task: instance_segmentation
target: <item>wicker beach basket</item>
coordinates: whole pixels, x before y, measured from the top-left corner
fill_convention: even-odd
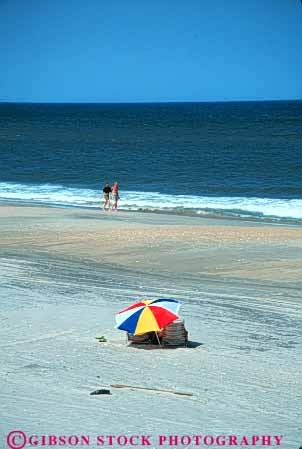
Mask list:
[[[165,345],[178,346],[182,346],[187,344],[188,337],[188,333],[185,328],[184,321],[183,321],[179,319],[171,323],[164,328],[162,334],[162,344]]]

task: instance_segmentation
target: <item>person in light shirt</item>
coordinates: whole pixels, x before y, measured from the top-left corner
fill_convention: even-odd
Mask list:
[[[112,210],[118,211],[117,210],[118,206],[119,194],[119,187],[117,182],[115,181],[112,187],[111,188],[111,194],[112,206]]]

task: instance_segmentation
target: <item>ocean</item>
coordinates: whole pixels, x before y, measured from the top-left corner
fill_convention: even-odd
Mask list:
[[[229,216],[272,221],[302,223],[302,101],[280,102],[185,103],[127,104],[0,104],[0,201],[53,205],[65,207],[100,207],[102,200],[101,193],[104,183],[118,181],[120,186],[120,208],[127,210],[146,210],[203,215]]]

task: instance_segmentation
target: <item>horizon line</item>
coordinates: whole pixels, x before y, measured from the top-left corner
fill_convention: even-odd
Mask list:
[[[257,99],[232,100],[183,100],[177,101],[173,100],[151,101],[1,101],[0,99],[0,104],[40,104],[58,104],[67,105],[76,104],[78,105],[83,104],[88,105],[92,104],[99,105],[112,105],[114,104],[119,105],[152,104],[196,104],[207,103],[205,104],[214,103],[254,103],[277,102],[301,102],[302,98],[296,99],[265,99],[261,100]]]

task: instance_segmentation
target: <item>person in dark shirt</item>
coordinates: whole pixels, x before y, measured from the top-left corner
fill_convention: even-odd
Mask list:
[[[104,187],[103,190],[104,202],[103,206],[103,210],[106,210],[106,206],[108,206],[108,211],[110,208],[110,195],[112,191],[112,190],[108,182],[107,182]]]

